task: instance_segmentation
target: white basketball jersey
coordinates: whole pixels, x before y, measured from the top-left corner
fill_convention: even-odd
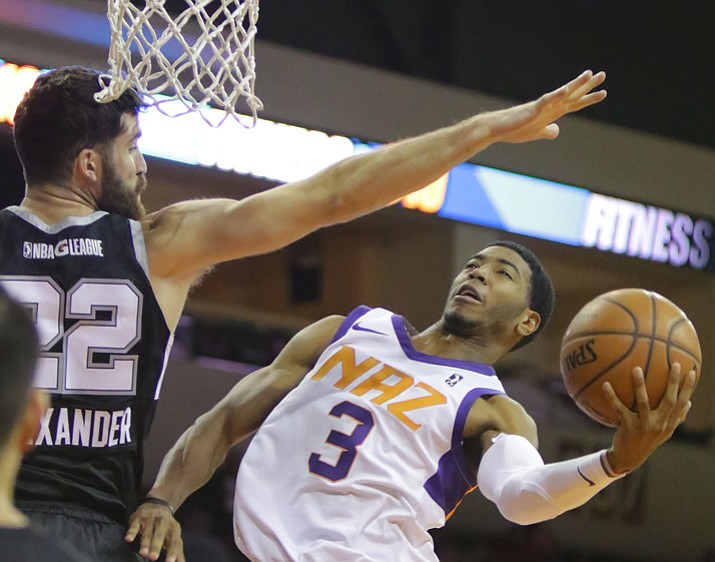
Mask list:
[[[491,366],[422,354],[413,348],[402,317],[383,309],[357,308],[346,318],[332,341],[303,381],[274,409],[251,442],[238,471],[234,509],[234,533],[238,547],[256,562],[407,562],[436,560],[429,529],[441,527],[462,498],[476,486],[476,474],[469,469],[462,448],[462,434],[467,415],[476,398],[505,392]]]

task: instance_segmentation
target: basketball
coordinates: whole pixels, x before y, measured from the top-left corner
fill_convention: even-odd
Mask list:
[[[574,317],[566,331],[561,344],[560,363],[562,376],[567,392],[580,408],[593,419],[606,426],[616,427],[618,416],[616,410],[609,403],[602,389],[602,384],[607,381],[611,383],[617,396],[628,407],[633,410],[636,402],[631,371],[638,366],[642,367],[651,408],[657,406],[665,394],[671,365],[677,361],[681,366],[681,383],[690,370],[695,370],[697,379],[701,369],[701,348],[695,328],[682,310],[670,301],[657,293],[641,289],[630,288],[611,291],[599,296],[585,305]]]

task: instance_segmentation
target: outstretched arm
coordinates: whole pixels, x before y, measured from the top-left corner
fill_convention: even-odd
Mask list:
[[[342,321],[342,317],[332,315],[304,329],[289,342],[272,364],[245,377],[212,409],[198,418],[192,426],[184,432],[162,461],[157,478],[147,497],[158,499],[178,508],[190,494],[206,483],[224,460],[229,448],[255,431],[272,410],[303,378],[329,343]],[[130,518],[126,540],[132,543],[138,533],[142,535],[140,554],[156,561],[163,546],[167,551],[167,562],[182,561],[180,530],[169,509],[156,503],[142,503]]]
[[[565,85],[533,101],[503,110],[483,113],[451,126],[384,146],[375,151],[343,160],[308,179],[270,189],[241,200],[203,200],[178,203],[149,216],[147,224],[147,248],[152,272],[161,277],[174,276],[190,278],[211,265],[224,261],[267,252],[280,248],[322,227],[350,220],[385,207],[405,195],[424,187],[478,152],[497,142],[518,143],[541,139],[554,139],[560,131],[555,120],[601,101],[607,96],[605,90],[593,91],[605,81],[605,74],[587,71]]]
[[[498,422],[482,434],[483,453],[478,472],[478,483],[483,495],[495,503],[504,517],[514,522],[525,525],[547,520],[582,505],[613,481],[640,466],[657,448],[671,437],[675,429],[685,418],[690,407],[690,399],[696,380],[694,371],[688,374],[680,391],[680,365],[673,364],[665,397],[655,409],[650,408],[642,371],[639,367],[632,373],[637,399],[637,412],[630,411],[616,396],[610,384],[604,383],[604,391],[621,418],[610,449],[558,463],[545,464],[534,445],[532,435],[519,430],[519,425],[525,426],[517,409],[503,400],[492,406],[497,412],[490,417]]]

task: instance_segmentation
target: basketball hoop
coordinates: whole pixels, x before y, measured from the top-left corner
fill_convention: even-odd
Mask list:
[[[255,72],[254,41],[259,10],[259,0],[185,0],[186,9],[174,17],[164,9],[165,0],[142,0],[143,8],[136,7],[131,0],[108,0],[108,17],[112,32],[109,56],[110,73],[102,76],[99,84],[104,88],[94,96],[97,102],[106,103],[115,100],[129,87],[134,88],[166,115],[176,116],[197,111],[210,126],[218,127],[231,115],[245,128],[256,125],[258,111],[264,106],[254,93]],[[181,101],[180,111],[170,113],[161,109],[164,103],[173,100]],[[251,124],[243,123],[238,107],[241,102],[253,117]],[[209,117],[206,109],[210,105],[226,112],[218,119]]]

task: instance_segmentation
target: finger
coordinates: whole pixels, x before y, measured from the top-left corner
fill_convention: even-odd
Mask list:
[[[636,408],[640,419],[645,419],[651,411],[649,399],[646,387],[644,374],[641,367],[635,367],[632,372],[632,377],[636,401]]]
[[[547,108],[560,108],[560,115],[577,111],[600,102],[604,100],[607,95],[606,90],[600,90],[596,92],[591,91],[605,81],[605,75],[604,71],[594,75],[589,71],[586,71],[574,80],[563,86],[542,96],[538,101],[537,108],[541,113]]]
[[[142,531],[139,552],[140,556],[147,558],[150,548],[154,530],[154,518],[150,517],[145,520],[144,527]]]
[[[543,129],[539,138],[546,139],[554,139],[558,137],[560,130],[559,126],[555,123],[551,123]]]
[[[693,391],[696,385],[697,379],[696,372],[692,369],[686,376],[679,394],[676,409],[676,414],[679,420],[678,424],[683,422],[686,417],[692,405],[690,400]]]
[[[169,524],[166,519],[162,517],[156,520],[155,521],[153,534],[148,555],[149,560],[156,560],[159,558],[163,546],[167,537],[167,531]]]
[[[600,90],[585,95],[578,100],[570,110],[574,112],[601,102],[607,97],[607,90]]]
[[[610,382],[603,382],[602,389],[609,403],[617,412],[621,421],[626,420],[631,413],[630,411],[617,396]]]
[[[184,560],[183,549],[183,542],[180,530],[177,524],[171,534],[171,538],[167,547],[166,562],[180,562]]]
[[[686,376],[684,380],[681,388],[679,394],[679,398],[681,397],[685,400],[690,400],[693,392],[697,384],[698,380],[697,374],[695,370],[691,370]]]
[[[593,87],[600,85],[605,82],[606,78],[606,74],[605,71],[600,71],[594,74],[592,79]]]
[[[541,105],[550,104],[567,98],[576,90],[588,82],[592,77],[592,72],[587,70],[571,81],[552,91],[545,94],[540,97],[539,102]]]
[[[664,401],[667,399],[672,405],[676,404],[678,397],[681,380],[681,366],[677,361],[671,365],[671,367],[664,397]]]
[[[592,81],[594,76],[592,70],[586,70],[574,79],[567,83],[563,87],[567,95],[571,95],[574,93],[586,88],[588,84]]]
[[[605,81],[606,76],[605,72],[601,71],[595,74],[590,70],[586,70],[577,77],[560,88],[547,95],[552,95],[555,100],[562,97],[577,99],[582,97],[589,92],[600,85]]]
[[[593,90],[604,82],[606,77],[605,72],[602,71],[592,75],[588,80],[583,83],[576,86],[572,93],[572,97],[577,98],[582,97]]]
[[[141,524],[139,517],[132,516],[127,532],[125,536],[125,542],[132,543],[135,539],[140,530]]]

